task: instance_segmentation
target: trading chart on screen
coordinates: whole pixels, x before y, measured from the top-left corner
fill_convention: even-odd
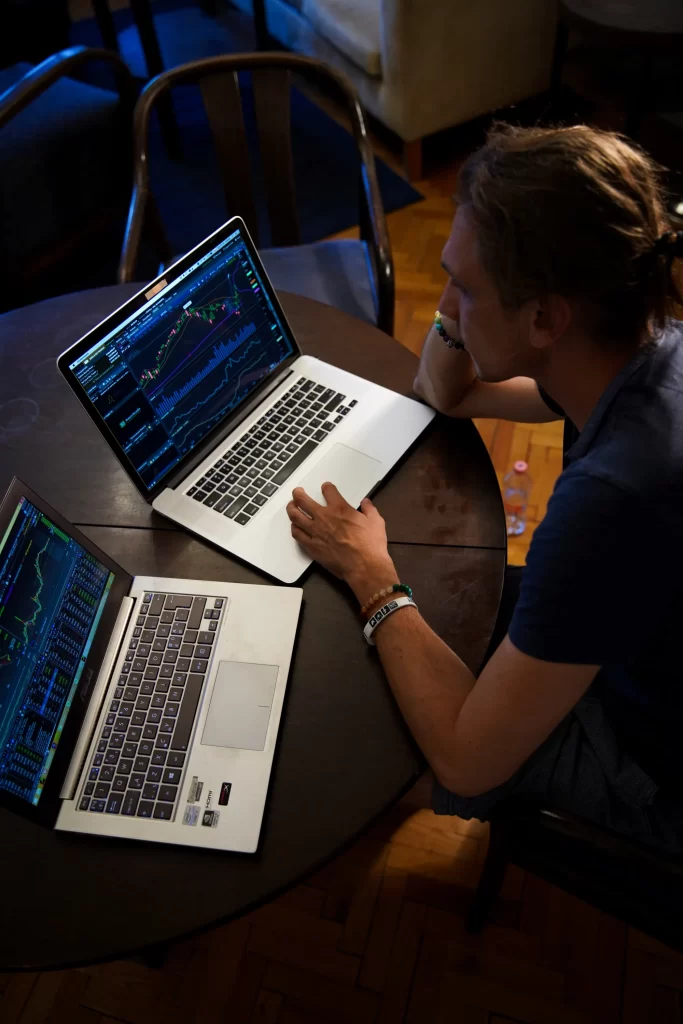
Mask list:
[[[20,501],[0,545],[0,788],[34,804],[38,803],[73,700],[88,652],[115,576],[110,571],[25,498]]]
[[[183,274],[169,289],[161,292],[109,338],[105,338],[70,366],[93,406],[111,432],[148,489],[152,489],[277,366],[294,351],[263,289],[245,243],[237,232]]]

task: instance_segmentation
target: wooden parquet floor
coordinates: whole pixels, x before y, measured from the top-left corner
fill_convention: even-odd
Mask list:
[[[516,868],[509,868],[491,923],[478,937],[464,932],[463,915],[478,879],[488,840],[488,827],[476,821],[436,818],[430,810],[427,778],[350,849],[280,899],[242,919],[173,947],[162,968],[126,961],[76,970],[38,974],[0,975],[0,1024],[516,1024],[683,1024],[683,956]],[[454,166],[436,171],[420,185],[426,200],[389,216],[397,275],[397,337],[418,353],[444,283],[438,260],[451,223]],[[534,427],[489,421],[478,424],[500,477],[515,458],[527,456],[534,482],[530,527],[510,551],[510,560],[523,562],[530,535],[542,515],[561,463],[560,425]]]

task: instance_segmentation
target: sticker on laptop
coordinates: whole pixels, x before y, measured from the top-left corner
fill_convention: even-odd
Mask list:
[[[199,780],[197,776],[192,778],[186,801],[191,804],[193,803],[197,803],[200,799],[203,788],[203,782]]]
[[[198,806],[190,804],[188,804],[183,815],[182,822],[185,825],[192,826],[196,826],[198,822],[200,814],[200,810]]]
[[[206,827],[216,827],[218,823],[220,815],[220,812],[216,810],[205,810],[203,816],[202,825]]]

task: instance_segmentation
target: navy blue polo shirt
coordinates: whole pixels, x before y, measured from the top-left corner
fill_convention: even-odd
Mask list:
[[[681,655],[683,632],[683,323],[671,320],[660,341],[639,351],[607,388],[567,456],[567,465],[556,484],[543,521],[535,531],[508,635],[521,652],[549,662],[601,665],[593,690],[600,697],[621,744],[662,788],[683,783],[683,667]]]

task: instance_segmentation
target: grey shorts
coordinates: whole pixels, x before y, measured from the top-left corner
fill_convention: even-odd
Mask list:
[[[483,794],[473,797],[458,797],[436,782],[433,795],[433,808],[436,813],[456,815],[464,819],[488,820],[494,807],[502,801],[512,798],[574,813],[625,834],[669,849],[673,852],[683,852],[683,804],[662,793],[659,787],[620,746],[599,699],[590,690],[538,749],[507,782]]]

